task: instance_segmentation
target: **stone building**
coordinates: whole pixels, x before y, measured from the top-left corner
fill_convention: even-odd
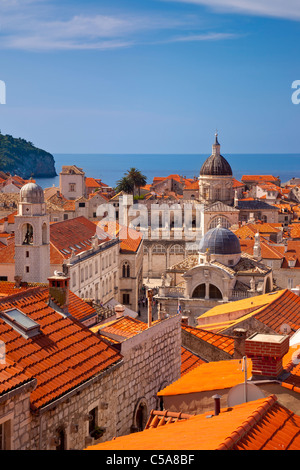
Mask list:
[[[136,430],[137,425],[144,426],[145,416],[156,404],[156,393],[164,386],[178,379],[180,375],[180,348],[181,336],[179,315],[149,326],[146,330],[123,342],[121,352],[81,324],[73,315],[76,308],[79,315],[84,302],[71,296],[68,310],[63,309],[55,296],[55,287],[53,283],[48,286],[38,286],[20,291],[1,299],[0,339],[6,347],[0,366],[0,443],[1,449],[26,450],[54,450],[73,449],[80,450],[91,444],[109,439]]]
[[[59,190],[63,197],[69,200],[74,200],[78,198],[86,195],[85,174],[83,170],[75,165],[69,166],[63,166],[61,171],[59,175]]]
[[[198,254],[190,256],[181,262],[167,269],[166,274],[171,280],[168,284],[164,281],[156,298],[162,311],[170,313],[180,310],[183,315],[190,318],[190,325],[195,324],[195,318],[216,305],[221,303],[225,303],[239,299],[269,292],[273,290],[273,280],[272,269],[260,262],[261,257],[259,251],[259,239],[255,242],[254,257],[241,252],[239,240],[233,232],[220,226],[208,231],[200,242]]]

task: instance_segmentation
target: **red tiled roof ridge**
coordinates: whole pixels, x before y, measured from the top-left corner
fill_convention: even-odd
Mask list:
[[[224,442],[219,445],[215,450],[229,450],[253,428],[262,418],[266,413],[270,411],[273,406],[277,403],[277,397],[273,394],[266,398],[266,400],[250,415],[248,419],[244,422],[224,440]]]
[[[39,284],[41,285],[32,286],[25,290],[21,290],[12,294],[9,295],[2,298],[0,298],[0,306],[1,308],[1,304],[8,303],[8,302],[20,299],[26,298],[36,293],[40,293],[43,294],[47,289],[48,291],[48,285],[44,284]]]

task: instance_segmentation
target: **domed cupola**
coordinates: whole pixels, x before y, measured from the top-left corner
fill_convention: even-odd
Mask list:
[[[213,260],[217,261],[227,266],[233,266],[238,263],[241,257],[241,248],[239,240],[237,236],[230,230],[223,227],[219,224],[216,228],[209,230],[200,241],[199,250],[199,258],[205,257],[209,256]]]
[[[215,137],[215,142],[212,147],[212,154],[204,163],[201,168],[200,172],[200,176],[232,176],[232,170],[230,165],[224,157],[220,153],[220,145],[218,141],[218,135],[216,132]]]
[[[21,188],[20,193],[20,202],[36,204],[40,204],[44,203],[44,192],[42,188],[39,185],[32,181],[30,181],[30,182],[26,184]]]

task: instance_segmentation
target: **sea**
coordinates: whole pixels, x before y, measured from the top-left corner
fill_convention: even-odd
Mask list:
[[[86,177],[93,177],[101,180],[110,186],[115,187],[119,181],[130,168],[134,167],[141,171],[147,178],[147,183],[152,183],[154,175],[163,177],[172,174],[177,174],[189,178],[198,177],[202,165],[209,155],[207,154],[54,154],[55,165],[58,176],[61,170],[63,165],[75,165],[84,170]],[[231,154],[227,157],[224,153],[224,156],[230,164],[235,178],[240,181],[244,174],[252,175],[261,174],[271,175],[280,177],[282,183],[289,181],[292,177],[300,178],[300,154]],[[59,176],[52,178],[39,178],[35,180],[42,188],[59,187]]]

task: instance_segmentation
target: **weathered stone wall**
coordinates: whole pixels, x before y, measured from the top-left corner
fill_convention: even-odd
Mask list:
[[[224,360],[229,360],[233,357],[230,354],[225,352],[211,344],[206,341],[204,341],[192,334],[182,329],[182,345],[186,347],[193,352],[198,355],[203,359],[209,362]]]
[[[153,325],[152,327],[129,339],[123,342],[121,352],[124,358],[124,364],[120,371],[118,387],[117,414],[117,434],[118,436],[130,433],[132,428],[136,426],[136,413],[140,401],[144,406],[145,414],[148,416],[151,409],[157,409],[159,403],[156,397],[157,392],[162,388],[180,378],[181,364],[181,333],[180,316],[176,315]]]

